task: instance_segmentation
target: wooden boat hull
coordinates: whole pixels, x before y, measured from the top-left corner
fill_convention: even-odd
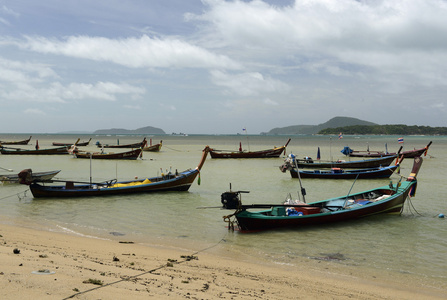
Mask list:
[[[177,174],[169,174],[157,177],[148,178],[144,180],[136,180],[120,182],[114,182],[112,181],[100,183],[95,183],[75,184],[69,181],[64,185],[53,186],[55,185],[48,186],[34,182],[29,186],[34,198],[55,198],[78,197],[106,196],[115,195],[121,195],[141,193],[148,193],[172,191],[188,191],[195,179],[200,173],[201,168],[204,165],[209,149],[208,145],[203,151],[203,155],[197,167]]]
[[[151,145],[153,146],[148,146],[143,148],[143,151],[155,152],[159,152],[161,149],[162,145],[160,142],[159,144]]]
[[[326,179],[366,179],[389,178],[399,166],[395,165],[396,166],[392,166],[381,168],[374,168],[355,170],[337,170],[338,168],[330,170],[315,170],[311,171],[303,170],[299,170],[299,174],[300,178]],[[292,178],[298,178],[298,173],[295,169],[291,169],[290,172]]]
[[[320,161],[314,161],[310,162],[302,159],[298,159],[298,168],[302,169],[309,168],[316,169],[335,168],[352,169],[371,168],[375,168],[383,166],[383,167],[388,166],[397,158],[397,155],[390,155],[390,156],[368,159],[364,160],[348,161],[332,161],[328,162]],[[291,164],[290,166],[294,168],[295,166]]]
[[[395,155],[398,153],[386,153],[382,151],[354,151],[354,150],[347,156],[354,157],[370,157],[370,158],[387,156],[391,155]],[[422,156],[424,154],[425,156],[428,150],[428,149],[432,143],[431,140],[430,142],[426,147],[418,149],[404,151],[399,154],[399,156],[403,156],[405,158],[413,158]]]
[[[271,149],[256,151],[239,151],[229,152],[211,149],[210,152],[211,158],[275,158],[279,157],[284,151],[291,139],[290,138],[284,146],[283,146]]]
[[[103,145],[100,143],[96,142],[97,147],[102,148],[144,148],[147,142],[146,138],[144,138],[142,142],[129,144],[117,145],[109,145],[107,144]]]
[[[194,180],[199,173],[197,169],[180,173],[178,177],[174,177],[169,179],[158,181],[158,178],[148,178],[151,182],[151,183],[138,186],[108,187],[87,184],[83,185],[77,185],[72,187],[68,186],[53,186],[49,187],[37,183],[33,183],[29,186],[34,198],[57,198],[80,197],[104,196],[143,193],[174,191],[188,191]],[[128,184],[133,181],[127,181],[125,182],[120,182],[120,184]]]
[[[31,139],[32,136],[31,135],[28,139],[20,141],[0,141],[0,144],[7,145],[27,145]]]
[[[4,148],[0,149],[0,153],[4,155],[57,155],[68,154],[68,151],[66,147],[57,147],[59,148],[43,149],[36,150],[16,149],[6,149]]]
[[[278,216],[268,216],[260,212],[251,212],[246,210],[242,211],[236,215],[237,222],[242,230],[263,230],[281,227],[297,227],[352,220],[376,214],[385,213],[399,213],[401,210],[410,190],[410,188],[415,182],[407,184],[402,184],[397,193],[389,197],[385,200],[372,203],[352,209],[348,209],[337,211],[331,211],[323,213],[312,214],[297,216],[288,216],[284,215]],[[385,191],[393,192],[387,185],[382,188]],[[369,192],[379,191],[379,189],[368,191]],[[342,199],[341,204],[345,198],[334,198],[337,199]],[[360,195],[360,193],[351,195],[352,196]],[[397,188],[393,185],[393,189]]]
[[[33,172],[31,176],[31,181],[46,181],[50,180],[62,170],[54,170],[56,171],[38,172]],[[7,174],[3,175],[0,175],[0,181],[2,181],[12,183],[19,183],[19,175],[17,174]]]
[[[141,153],[142,153],[142,149],[135,149],[130,151],[118,153],[102,153],[96,152],[98,153],[80,152],[74,152],[73,154],[76,158],[93,159],[114,159],[131,160],[135,160],[140,157]]]
[[[53,142],[52,145],[55,146],[60,146],[71,147],[71,146],[76,144],[76,146],[88,146],[91,140],[91,138],[90,137],[89,141],[80,142],[74,143],[67,143]]]

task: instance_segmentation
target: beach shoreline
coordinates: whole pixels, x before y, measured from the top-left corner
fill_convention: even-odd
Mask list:
[[[182,250],[165,247],[134,243],[123,238],[123,241],[76,236],[64,233],[39,230],[13,225],[0,224],[0,274],[1,290],[0,295],[2,299],[146,299],[320,299],[445,299],[445,291],[434,286],[428,286],[425,281],[406,280],[405,274],[395,278],[386,274],[372,276],[361,271],[329,261],[313,261],[305,263],[300,267],[250,261],[218,255],[213,251]]]

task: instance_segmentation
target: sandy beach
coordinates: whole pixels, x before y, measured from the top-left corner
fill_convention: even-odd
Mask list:
[[[7,225],[0,225],[0,283],[0,298],[5,299],[192,299],[442,299],[446,292],[423,283],[397,278],[387,278],[387,275],[380,276],[362,275],[330,261],[311,262],[301,268],[261,264],[235,260],[213,255],[204,251],[189,252],[137,244],[127,240],[119,241],[103,240],[60,233],[43,231]]]

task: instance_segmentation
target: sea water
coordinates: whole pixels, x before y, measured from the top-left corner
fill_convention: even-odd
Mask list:
[[[338,264],[354,266],[379,273],[384,271],[401,275],[422,278],[434,286],[445,289],[447,285],[447,219],[438,217],[441,213],[447,215],[447,191],[445,183],[447,176],[447,138],[438,136],[404,136],[404,150],[424,147],[433,140],[419,172],[416,197],[406,202],[402,215],[379,215],[347,222],[310,227],[286,229],[252,233],[230,232],[222,217],[233,212],[221,209],[220,194],[231,189],[251,192],[242,194],[242,203],[282,203],[289,193],[297,200],[301,182],[278,169],[285,158],[253,159],[212,159],[208,156],[200,174],[200,186],[197,178],[188,192],[174,192],[87,198],[57,199],[34,199],[27,186],[15,184],[0,185],[0,217],[2,223],[92,237],[172,247],[189,251],[207,251],[227,256],[299,267],[303,260],[334,259]],[[300,157],[309,156],[315,159],[319,146],[322,159],[348,159],[339,152],[346,146],[359,150],[386,150],[394,153],[403,144],[398,144],[398,136],[344,136],[341,140],[336,136],[309,136],[201,135],[167,136],[146,136],[153,144],[163,140],[161,152],[144,152],[142,160],[131,161],[117,160],[93,160],[77,159],[67,155],[0,155],[0,167],[18,172],[29,167],[34,171],[62,170],[55,179],[99,182],[112,179],[125,180],[150,177],[196,167],[206,145],[219,150],[237,150],[240,142],[244,149],[254,151],[284,145],[288,138],[292,138],[285,155],[292,153]],[[399,175],[393,174],[390,179],[360,180],[332,180],[302,179],[301,184],[306,191],[305,201],[311,202],[353,193],[399,181]],[[37,139],[41,149],[52,147],[52,142],[74,142],[79,138],[84,141],[92,137],[90,145],[81,149],[98,152],[95,143],[123,144],[139,142],[144,136],[39,135],[34,135],[29,146],[10,146],[33,149]],[[413,163],[412,159],[405,159],[402,163],[400,174],[408,177]],[[0,140],[22,140],[30,135],[2,134]],[[126,149],[105,149],[106,151],[120,152]],[[0,169],[0,174],[9,172]]]

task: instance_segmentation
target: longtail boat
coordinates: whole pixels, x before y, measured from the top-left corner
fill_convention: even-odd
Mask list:
[[[35,199],[44,197],[53,198],[79,197],[103,196],[142,193],[176,191],[188,191],[188,190],[198,175],[200,181],[200,171],[204,164],[210,148],[207,145],[203,151],[202,157],[198,165],[195,169],[189,169],[179,173],[179,172],[163,174],[160,176],[139,180],[123,181],[119,182],[112,180],[97,183],[89,182],[57,181],[66,183],[63,185],[48,185],[35,182],[30,184],[30,189]]]
[[[350,169],[371,168],[375,168],[390,165],[393,160],[397,158],[397,154],[383,157],[352,161],[336,160],[338,161],[328,161],[308,159],[297,159],[294,154],[289,154],[289,156],[285,159],[284,164],[279,167],[282,172],[287,172],[285,171],[295,168],[297,163],[299,168],[307,168],[318,169],[337,168]]]
[[[135,143],[129,144],[125,144],[121,145],[117,144],[116,145],[102,144],[98,141],[96,143],[97,147],[102,148],[144,148],[147,143],[147,141],[145,137],[142,142]]]
[[[385,151],[371,151],[367,150],[363,151],[356,151],[352,149],[349,147],[344,147],[344,149],[340,151],[347,156],[354,157],[380,157],[397,154],[398,153],[389,153]],[[425,157],[429,148],[432,143],[432,141],[430,141],[428,145],[423,148],[416,149],[404,151],[400,153],[400,154],[404,156],[404,158],[412,158],[422,156],[423,153]]]
[[[305,203],[298,200],[292,200],[290,196],[284,204],[261,204],[243,205],[241,199],[241,194],[244,191],[232,191],[226,192],[221,195],[221,202],[226,209],[235,209],[234,213],[228,216],[224,216],[224,220],[229,223],[230,229],[237,225],[241,231],[265,230],[282,227],[300,228],[304,226],[351,220],[382,213],[400,213],[408,196],[415,196],[417,182],[416,177],[422,163],[422,157],[416,157],[410,174],[406,181],[402,181],[402,176],[398,182],[357,193],[350,194],[317,202]],[[263,210],[249,211],[249,209],[265,209]]]
[[[73,149],[74,150],[70,149],[69,152],[72,153],[74,157],[79,158],[90,159],[114,159],[135,160],[142,156],[142,149],[140,148],[138,149],[134,149],[129,151],[116,153],[112,152],[104,153],[106,152],[89,152],[81,151]]]
[[[361,169],[355,169],[345,170],[341,168],[334,168],[327,170],[301,170],[291,169],[290,174],[292,178],[298,178],[298,171],[300,178],[327,179],[367,179],[388,178],[399,168],[399,164],[391,166]]]
[[[80,142],[79,141],[80,139],[76,140],[78,141],[74,143],[70,143],[54,142],[51,144],[54,146],[64,146],[69,147],[73,145],[80,146],[88,146],[92,138],[91,137],[88,141]]]
[[[61,171],[59,170],[50,171],[42,172],[34,172],[33,173],[31,169],[27,169],[22,171],[22,172],[26,172],[30,176],[28,178],[24,178],[29,182],[36,181],[46,181],[50,180]],[[19,183],[19,174],[6,174],[0,175],[0,181],[7,183]]]
[[[291,139],[288,139],[285,145],[271,149],[256,151],[243,151],[240,146],[239,151],[232,151],[220,150],[210,149],[210,154],[212,158],[268,158],[279,157],[285,150]]]
[[[68,152],[67,147],[62,147],[43,149],[24,149],[7,147],[4,147],[0,148],[0,153],[4,155],[51,155],[68,154]]]
[[[152,140],[150,140],[150,145],[148,146],[143,147],[143,151],[155,152],[159,152],[161,149],[162,145],[162,141],[160,141],[160,143],[152,145]]]
[[[19,141],[0,141],[0,146],[1,144],[6,145],[27,145],[31,139],[32,136],[31,135],[28,139]]]

